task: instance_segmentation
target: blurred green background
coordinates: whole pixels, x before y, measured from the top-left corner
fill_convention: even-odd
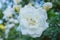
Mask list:
[[[7,39],[5,39],[4,35],[4,31],[2,30],[0,30],[0,35],[3,39],[4,40],[60,40],[60,0],[43,0],[46,2],[52,2],[53,3],[53,7],[47,12],[48,16],[47,22],[49,23],[49,28],[44,31],[41,37],[37,38],[32,38],[28,36],[24,36],[19,32],[16,31],[15,28],[12,28],[9,33],[9,35]],[[1,8],[0,11],[0,20],[2,20],[4,8],[6,8],[6,4],[2,4],[3,6],[2,10]],[[29,3],[29,0],[22,0],[21,5],[23,5],[23,6]],[[7,21],[5,21],[3,20],[4,23],[3,24]]]

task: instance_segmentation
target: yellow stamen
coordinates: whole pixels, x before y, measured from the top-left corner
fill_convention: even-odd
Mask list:
[[[4,25],[0,24],[0,29],[4,30],[5,29]]]

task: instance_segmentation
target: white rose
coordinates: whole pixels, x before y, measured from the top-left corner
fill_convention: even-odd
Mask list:
[[[14,4],[13,9],[19,13],[20,9],[20,5],[15,5]]]
[[[43,4],[43,8],[46,10],[50,10],[48,9],[52,8],[52,3],[50,2],[46,2],[48,3]]]
[[[15,24],[11,24],[7,23],[5,26],[5,38],[8,38],[8,34],[11,28],[12,28],[16,25]]]
[[[3,12],[4,16],[3,18],[7,18],[12,17],[12,15],[14,12],[13,8],[7,7],[9,8],[5,8],[7,9]]]
[[[49,27],[47,21],[46,23],[47,18],[47,14],[45,10],[41,8],[37,9],[32,6],[26,5],[25,7],[20,9],[20,31],[21,31],[23,35],[29,35],[34,38],[36,37],[40,37],[41,36],[43,31]]]
[[[16,4],[19,4],[22,0],[14,0],[12,1]]]
[[[12,18],[8,20],[8,22],[17,23],[18,23],[18,20],[13,18]]]

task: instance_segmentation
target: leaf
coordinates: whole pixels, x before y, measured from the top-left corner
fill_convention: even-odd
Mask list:
[[[0,11],[0,19],[2,19],[3,15],[1,8]]]

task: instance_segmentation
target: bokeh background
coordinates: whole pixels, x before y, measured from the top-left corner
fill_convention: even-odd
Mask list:
[[[60,40],[60,0],[23,0],[17,5],[22,5],[22,7],[23,7],[29,3],[30,2],[33,4],[37,6],[43,6],[41,5],[45,2],[52,2],[53,6],[49,11],[47,11],[48,18],[47,21],[49,24],[49,28],[44,31],[41,37],[36,38],[32,38],[28,36],[23,36],[21,33],[21,32],[15,30],[16,28],[19,24],[16,24],[15,27],[11,28],[9,32],[8,38],[5,38],[5,34],[4,33],[5,29],[3,29],[2,30],[1,25],[0,26],[0,39],[7,40]],[[3,12],[7,7],[13,7],[14,3],[13,0],[0,0],[0,23],[1,24],[5,25],[7,21],[3,19],[3,15],[4,17]],[[36,3],[37,1],[37,5]]]

